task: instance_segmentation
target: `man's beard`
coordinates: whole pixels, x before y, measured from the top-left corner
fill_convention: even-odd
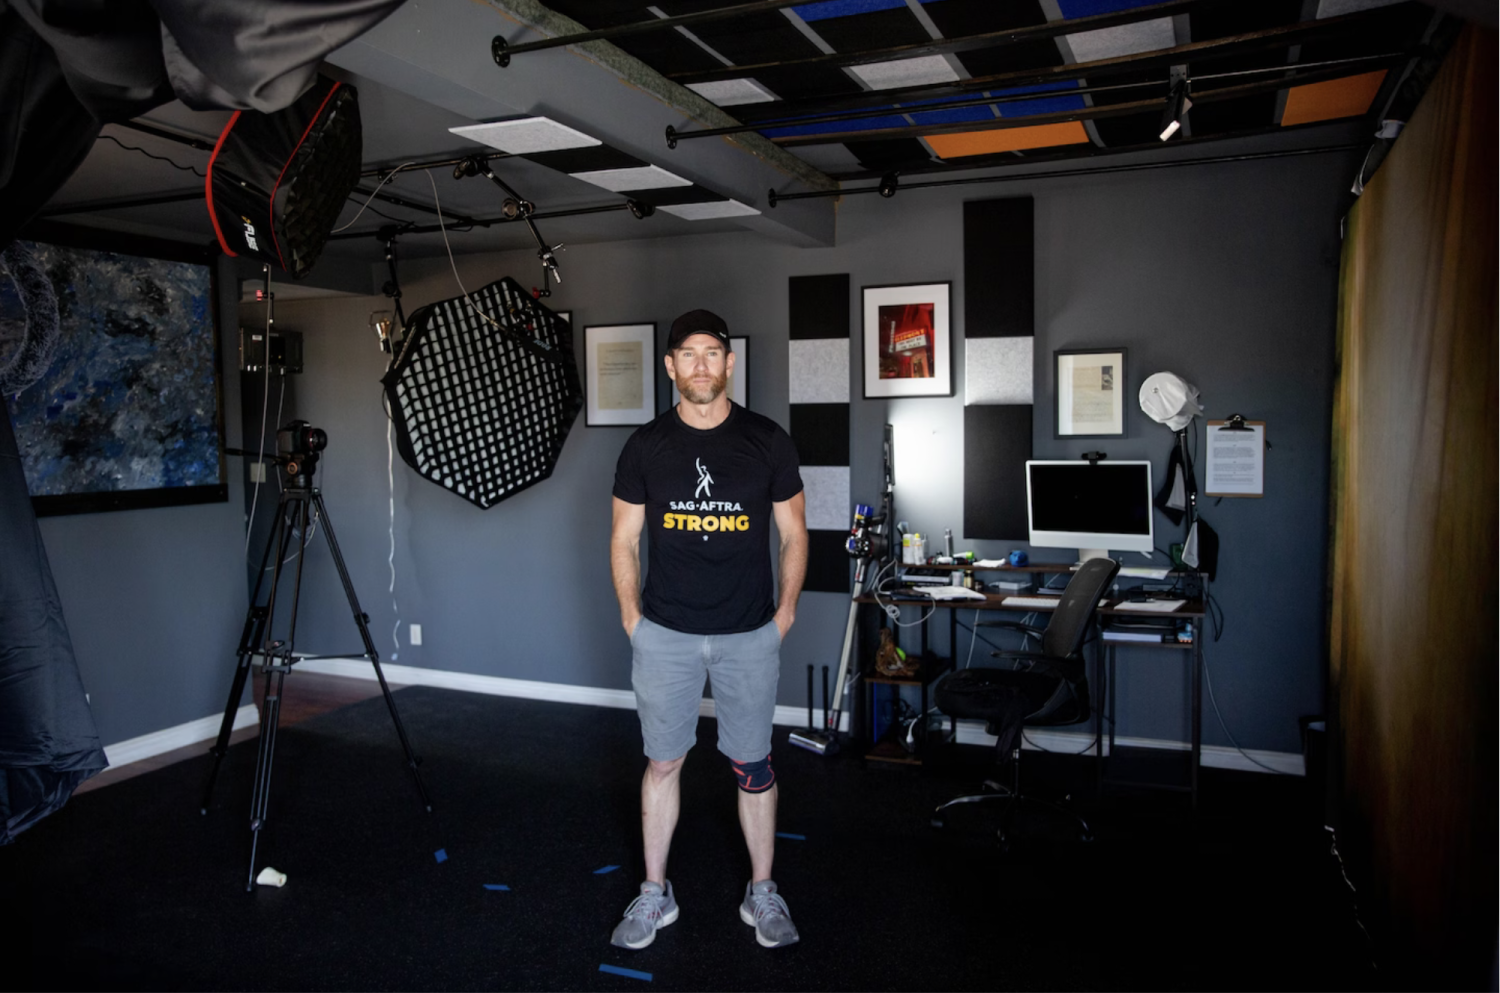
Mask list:
[[[677,378],[677,387],[683,398],[689,402],[700,405],[706,405],[715,401],[725,390],[727,383],[727,373],[712,378],[706,386],[700,386],[694,383],[691,375],[682,375]]]

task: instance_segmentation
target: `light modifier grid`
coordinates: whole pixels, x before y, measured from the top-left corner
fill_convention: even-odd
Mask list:
[[[411,314],[403,348],[383,380],[403,460],[420,474],[485,509],[550,476],[583,402],[570,328],[512,279],[507,278],[470,293],[474,308],[461,297],[424,306]]]

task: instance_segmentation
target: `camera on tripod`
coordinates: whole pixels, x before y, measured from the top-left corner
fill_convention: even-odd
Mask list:
[[[284,465],[289,484],[296,486],[307,486],[316,468],[320,453],[327,447],[328,438],[326,432],[302,420],[292,420],[277,431],[278,462]]]

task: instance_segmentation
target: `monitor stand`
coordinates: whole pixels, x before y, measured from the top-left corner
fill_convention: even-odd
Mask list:
[[[1081,564],[1095,558],[1110,558],[1107,549],[1097,548],[1079,548],[1079,564]]]

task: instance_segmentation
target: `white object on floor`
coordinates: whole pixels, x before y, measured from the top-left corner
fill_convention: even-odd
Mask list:
[[[260,885],[273,886],[279,888],[284,886],[287,881],[287,875],[268,866],[262,869],[256,878],[256,883]]]

